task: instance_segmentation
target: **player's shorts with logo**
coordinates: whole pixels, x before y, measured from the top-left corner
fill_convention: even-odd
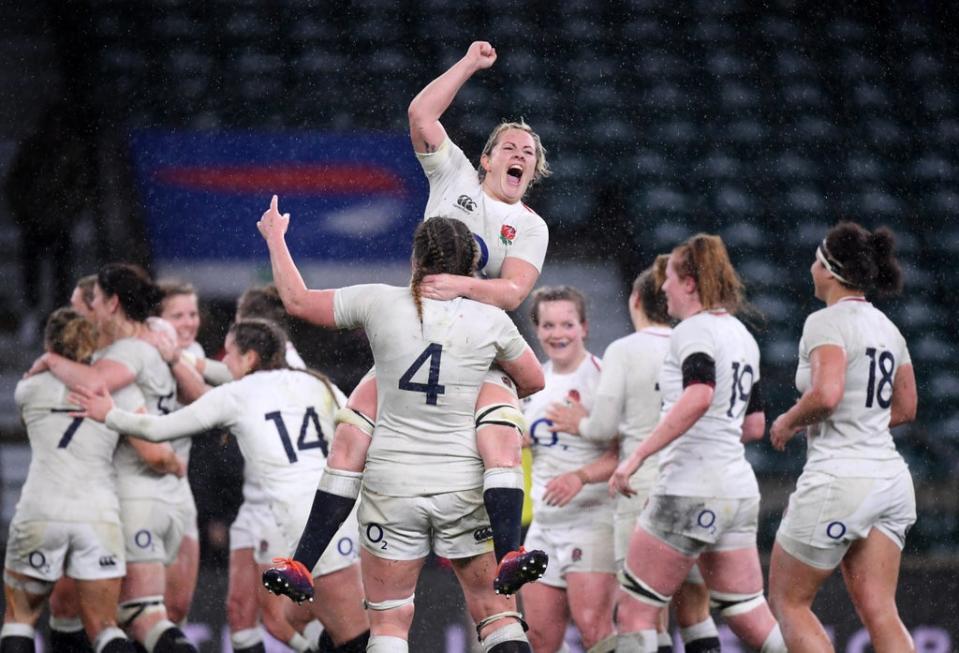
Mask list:
[[[150,499],[136,498],[120,499],[121,515],[127,562],[160,562],[166,565],[170,564],[176,559],[186,527],[182,520],[183,512],[178,504]]]
[[[312,573],[314,578],[327,575],[348,567],[355,563],[359,557],[357,514],[357,508],[355,507],[334,535],[330,544],[313,568]],[[313,492],[309,498],[300,496],[298,500],[270,503],[271,510],[283,536],[287,550],[292,553],[296,548],[307,523],[311,509]]]
[[[467,558],[492,551],[492,531],[483,500],[483,487],[473,489],[425,496],[403,497],[386,496],[364,488],[358,515],[361,545],[376,557],[399,560],[415,560],[425,557],[431,550],[440,556],[451,559]]]
[[[251,548],[255,562],[259,564],[271,564],[273,558],[290,556],[285,539],[268,504],[244,501],[241,505],[236,517],[230,527],[230,551]]]
[[[75,522],[19,519],[15,517],[10,526],[5,558],[5,568],[35,578],[50,582],[54,582],[65,574],[78,580],[95,580],[125,577],[126,569],[122,529],[119,522]]]
[[[194,497],[189,485],[185,480],[183,484],[185,487],[181,498],[176,504],[179,514],[179,518],[184,527],[183,537],[188,537],[194,540],[199,540],[199,535],[197,521],[197,511]]]
[[[854,540],[866,538],[875,527],[893,540],[900,549],[904,546],[907,531],[916,520],[916,506],[913,484],[908,469],[890,478],[840,477],[820,471],[808,470],[799,477],[796,489],[791,496],[776,537],[781,547],[798,560],[817,568],[832,569],[838,565]]]
[[[630,540],[636,528],[643,509],[648,499],[648,494],[652,487],[654,479],[643,487],[635,485],[632,478],[630,487],[637,491],[637,494],[630,497],[621,496],[617,497],[616,509],[614,513],[614,558],[617,571],[623,570],[628,553]],[[690,569],[685,582],[702,585],[704,581],[698,563]]]
[[[539,582],[555,587],[563,588],[567,587],[566,574],[571,573],[587,572],[616,574],[613,546],[613,526],[610,521],[600,520],[591,525],[581,525],[575,528],[561,527],[550,528],[539,526],[534,518],[524,542],[524,547],[528,550],[537,549],[545,551],[549,557],[549,562],[546,572]]]
[[[652,495],[640,516],[639,523],[646,531],[687,556],[696,556],[705,551],[715,551],[730,550],[755,546],[758,523],[759,497],[737,498],[692,497],[669,495]]]

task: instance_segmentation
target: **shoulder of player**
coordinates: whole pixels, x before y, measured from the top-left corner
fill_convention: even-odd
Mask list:
[[[35,397],[48,384],[54,382],[62,384],[49,372],[45,372],[26,378],[22,379],[16,384],[14,396],[16,404],[21,407]]]

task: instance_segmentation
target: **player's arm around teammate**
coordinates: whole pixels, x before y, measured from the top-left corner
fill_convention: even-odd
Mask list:
[[[118,501],[112,475],[112,456],[118,440],[116,433],[68,415],[67,387],[48,373],[21,380],[15,394],[33,451],[30,468],[11,524],[4,568],[5,613],[0,638],[0,649],[6,653],[25,653],[34,651],[34,628],[55,581],[60,589],[59,620],[72,613],[80,619],[90,641],[80,642],[72,628],[58,628],[54,645],[95,647],[97,653],[133,652],[133,646],[117,626],[116,615],[125,563]],[[70,360],[86,361],[96,348],[97,338],[93,325],[71,309],[57,309],[48,320],[44,336],[46,351],[56,351]],[[125,393],[127,403],[142,402],[142,395]],[[57,582],[69,578],[68,585]]]
[[[781,451],[799,429],[807,429],[808,457],[777,534],[770,568],[770,598],[790,651],[804,653],[834,650],[811,606],[820,587],[838,565],[854,605],[878,653],[913,651],[914,645],[899,616],[895,598],[902,549],[906,532],[916,518],[914,490],[908,468],[896,450],[888,428],[914,420],[917,403],[916,383],[906,344],[895,325],[865,297],[896,295],[901,288],[901,274],[893,252],[893,235],[884,228],[871,233],[854,223],[841,223],[830,230],[817,249],[811,271],[816,296],[827,307],[809,316],[805,324],[799,350],[800,357],[796,380],[802,395],[798,402],[774,422],[771,432],[773,445]]]

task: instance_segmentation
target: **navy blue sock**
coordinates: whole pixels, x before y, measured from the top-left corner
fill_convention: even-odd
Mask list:
[[[499,563],[507,553],[519,549],[521,544],[522,516],[524,493],[522,489],[496,487],[485,490],[483,496],[486,509],[490,519],[496,559]]]
[[[344,497],[321,490],[316,490],[310,514],[294,556],[294,559],[304,564],[307,569],[312,570],[339,528],[350,514],[356,499]]]

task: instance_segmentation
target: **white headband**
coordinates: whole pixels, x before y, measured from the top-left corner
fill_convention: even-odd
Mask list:
[[[832,274],[838,281],[856,289],[857,285],[849,281],[842,276],[839,271],[843,266],[834,259],[829,253],[824,239],[821,244],[817,247],[816,253],[816,257],[826,270]]]

